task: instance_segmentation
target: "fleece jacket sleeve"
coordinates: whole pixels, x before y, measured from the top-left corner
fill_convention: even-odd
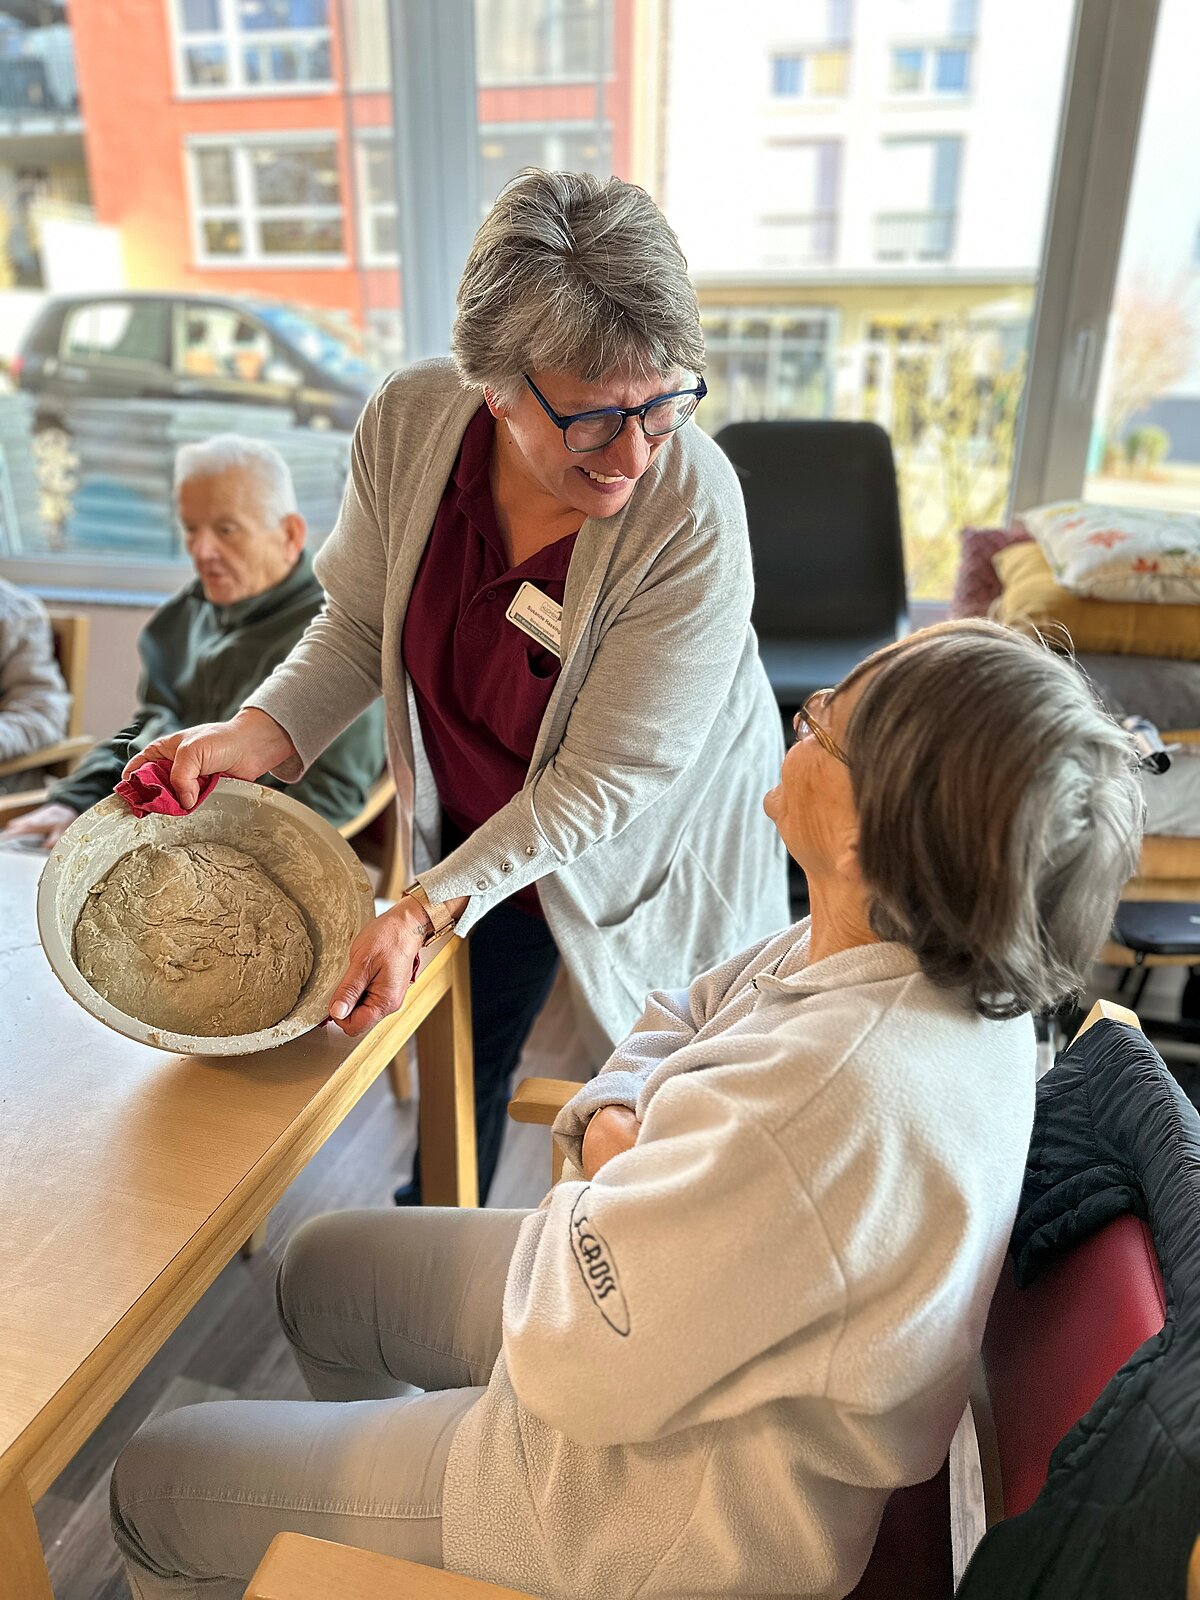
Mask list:
[[[64,736],[68,723],[71,701],[55,659],[50,624],[45,614],[31,610],[18,613],[6,628],[0,651],[0,762],[26,756],[55,743]]]
[[[751,1363],[781,1344],[836,1324],[844,1315],[845,1287],[818,1212],[766,1127],[744,1121],[728,1098],[687,1075],[664,1084],[649,1105],[639,1144],[608,1162],[592,1182],[559,1183],[546,1206],[525,1220],[511,1264],[503,1310],[503,1352],[515,1394],[527,1409],[580,1444],[602,1447],[643,1442],[745,1407],[745,1392],[722,1413],[722,1390]],[[830,1339],[812,1340],[811,1392],[824,1393]]]
[[[715,1017],[725,999],[758,969],[764,950],[780,939],[777,934],[759,942],[719,966],[699,975],[687,989],[650,992],[642,1015],[631,1032],[593,1079],[589,1080],[558,1114],[552,1131],[555,1142],[575,1169],[582,1169],[582,1140],[591,1117],[604,1106],[615,1105],[634,1111],[651,1075],[688,1043]]]

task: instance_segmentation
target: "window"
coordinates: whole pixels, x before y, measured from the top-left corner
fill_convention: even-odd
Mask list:
[[[877,262],[939,262],[951,259],[954,243],[962,142],[961,138],[894,138],[883,142],[878,180],[879,192],[887,208],[878,210],[875,218],[874,253]]]
[[[361,247],[364,259],[370,264],[391,264],[399,261],[399,239],[394,145],[388,130],[379,130],[374,134],[361,136],[358,144],[361,227]]]
[[[188,378],[220,380],[237,384],[259,385],[281,374],[287,367],[286,361],[280,358],[270,337],[262,327],[231,308],[193,303],[176,307],[175,369]],[[300,375],[292,369],[294,379]]]
[[[608,76],[612,70],[613,0],[475,0],[477,74],[481,85],[513,84],[584,80]]]
[[[847,91],[849,71],[849,51],[843,48],[816,49],[774,55],[771,59],[771,93],[778,98],[819,98],[844,96]]]
[[[710,390],[703,407],[705,431],[716,432],[729,421],[789,418],[819,418],[830,414],[836,349],[837,316],[826,308],[801,309],[794,307],[751,308],[744,307],[714,308],[703,315],[703,322],[709,365],[705,376]]]
[[[893,94],[964,95],[970,90],[971,51],[968,47],[912,46],[896,46],[891,53],[890,89]]]
[[[165,367],[168,360],[168,322],[166,305],[154,302],[114,301],[88,305],[67,314],[64,320],[61,347],[62,359],[74,362],[127,362]]]
[[[587,171],[607,176],[611,169],[611,139],[609,125],[582,122],[529,126],[510,124],[484,126],[479,129],[479,191],[482,210],[486,212],[504,185],[525,167],[534,166],[549,170]]]
[[[771,205],[762,218],[761,266],[767,267],[803,266],[832,261],[836,253],[838,196],[842,147],[839,141],[783,141],[767,147],[763,154],[762,180]]]
[[[197,257],[202,263],[253,262],[268,265],[295,265],[307,262],[324,263],[343,254],[343,219],[336,143],[331,137],[300,137],[258,142],[196,141],[191,147]]]
[[[970,53],[963,49],[939,49],[934,54],[934,90],[939,93],[965,93],[968,89]]]
[[[308,91],[332,82],[328,0],[167,0],[173,4],[178,47],[178,87],[183,95],[244,94]]]
[[[1200,245],[1200,184],[1194,180],[1200,161],[1200,123],[1193,74],[1183,65],[1200,53],[1200,12],[1191,0],[1162,0],[1099,386],[1091,426],[1083,499],[1097,503],[1193,512],[1200,506]]]
[[[1197,496],[1197,356],[1154,379],[1158,392],[1123,420],[1107,377],[1068,440],[1061,421],[1087,359],[1070,341],[1079,283],[1032,315],[1039,282],[1049,282],[1078,215],[1087,221],[1086,267],[1104,285],[1089,316],[1093,358],[1101,351],[1115,244],[1096,228],[1122,206],[1121,160],[1131,153],[1152,9],[1097,0],[914,0],[637,3],[633,0],[474,0],[477,141],[444,139],[447,172],[393,170],[390,23],[410,0],[158,0],[173,50],[145,63],[136,105],[129,98],[127,39],[145,28],[146,0],[104,0],[105,29],[13,25],[11,64],[30,59],[74,82],[55,39],[70,47],[89,90],[80,128],[13,159],[16,171],[40,172],[21,253],[61,290],[111,284],[78,320],[48,329],[49,373],[0,289],[0,347],[27,393],[8,396],[0,475],[12,490],[13,518],[0,518],[0,566],[17,580],[83,584],[85,567],[116,587],[177,586],[180,567],[152,568],[175,550],[169,494],[173,441],[206,429],[264,430],[299,467],[296,486],[315,538],[333,522],[357,396],[311,414],[312,392],[251,407],[195,396],[204,375],[171,367],[178,307],[219,300],[226,321],[183,327],[176,359],[248,367],[266,359],[259,326],[299,368],[310,358],[268,313],[291,317],[363,366],[362,386],[402,357],[401,296],[436,281],[439,329],[462,248],[441,207],[470,191],[474,159],[482,204],[527,163],[614,172],[644,186],[661,202],[687,256],[709,341],[711,390],[697,423],[711,430],[740,415],[868,418],[893,428],[911,594],[920,599],[948,594],[962,524],[1002,516],[1012,477],[1016,411],[1028,407],[1021,460],[1036,461],[1039,439],[1069,460],[1042,499],[1078,495],[1090,435],[1089,492]],[[1157,298],[1180,287],[1173,328],[1200,339],[1194,71],[1200,10],[1193,0],[1159,0],[1160,40],[1120,279],[1121,293],[1142,276],[1148,237]],[[405,101],[442,105],[462,59],[438,28],[422,61],[397,59]],[[43,512],[26,420],[61,403],[66,420],[55,465],[65,513]],[[308,129],[298,104],[242,115],[234,98],[311,95],[329,106]],[[142,149],[167,153],[148,176],[127,160],[132,118]],[[439,336],[425,306],[411,310],[414,352]],[[418,258],[397,272],[397,199]],[[1060,123],[1080,129],[1073,157],[1055,172]],[[63,393],[62,365],[87,371],[87,394]],[[1051,195],[1050,257],[1042,261]],[[1102,370],[1117,352],[1115,323]]]

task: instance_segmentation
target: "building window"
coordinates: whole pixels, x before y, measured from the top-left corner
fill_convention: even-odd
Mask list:
[[[803,98],[807,99],[839,97],[846,95],[849,72],[849,51],[845,48],[816,48],[776,54],[771,57],[771,91],[775,98]]]
[[[363,260],[369,265],[393,265],[399,261],[398,214],[394,140],[390,129],[381,129],[373,133],[361,136],[358,143],[361,246]]]
[[[833,374],[837,335],[837,312],[821,308],[715,308],[701,310],[708,364],[705,375],[710,394],[697,417],[711,434],[732,421],[783,418],[819,418],[831,415]]]
[[[758,265],[769,270],[829,263],[836,257],[841,158],[841,143],[835,140],[779,142],[768,146],[763,155],[762,170],[765,191],[772,197],[771,210],[762,216]]]
[[[888,139],[883,142],[878,179],[882,208],[875,215],[874,254],[876,261],[918,264],[949,261],[954,248],[963,139],[954,137]]]
[[[191,96],[295,92],[332,84],[328,0],[167,0],[173,6],[178,49],[178,82],[181,93]]]
[[[971,48],[959,44],[952,47],[907,45],[893,48],[891,58],[890,89],[894,95],[963,95],[970,91]]]
[[[554,124],[503,124],[485,125],[479,128],[479,192],[482,210],[485,215],[503,187],[525,167],[586,172],[606,177],[611,171],[611,130],[608,123],[577,122]]]
[[[612,0],[507,0],[476,0],[475,31],[478,82],[483,86],[569,81],[589,81],[610,76],[612,69]]]
[[[201,263],[217,265],[228,262],[274,265],[339,265],[344,252],[343,219],[336,141],[327,135],[257,140],[194,142],[190,147],[197,256]]]

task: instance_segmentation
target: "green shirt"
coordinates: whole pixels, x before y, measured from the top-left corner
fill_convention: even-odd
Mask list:
[[[161,736],[202,723],[228,719],[286,656],[323,606],[324,596],[306,553],[282,582],[261,594],[225,607],[208,602],[197,579],[156,611],[137,640],[142,669],[134,725],[93,749],[73,773],[50,789],[50,799],[83,812],[112,791],[129,756]],[[385,769],[383,706],[378,700],[332,742],[298,782],[287,786],[268,776],[261,780],[270,787],[283,788],[338,827],[362,808],[369,789]]]

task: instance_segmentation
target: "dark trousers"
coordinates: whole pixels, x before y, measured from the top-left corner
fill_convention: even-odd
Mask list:
[[[485,1204],[498,1161],[505,1127],[512,1076],[533,1023],[549,993],[558,963],[558,952],[545,920],[505,901],[483,917],[468,936],[474,1060],[476,1136],[480,1204]],[[414,1157],[412,1182],[396,1191],[397,1204],[420,1204],[420,1147]]]

